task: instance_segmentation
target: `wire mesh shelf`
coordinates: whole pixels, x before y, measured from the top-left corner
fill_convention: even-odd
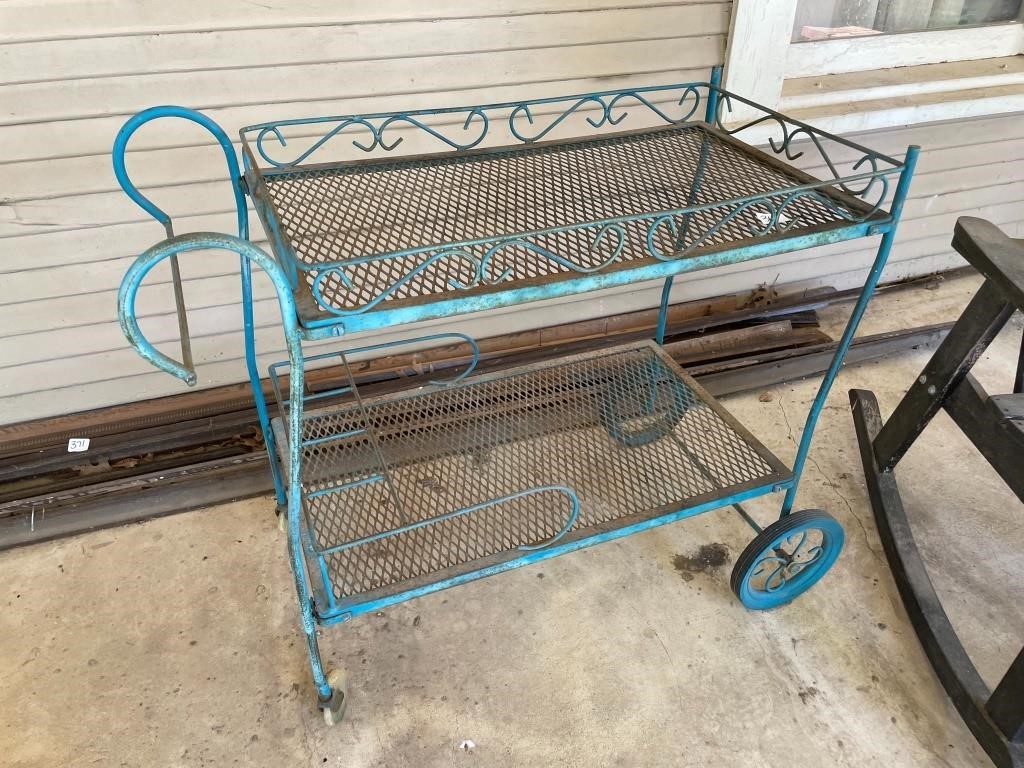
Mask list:
[[[311,550],[322,562],[328,611],[351,611],[351,606],[523,557],[523,551],[580,540],[683,509],[689,504],[787,480],[790,472],[720,407],[655,344],[642,343],[467,379],[462,383],[361,400],[305,413],[301,455],[303,511]],[[283,457],[288,455],[284,432],[277,421],[278,442]]]
[[[703,123],[688,123],[588,139],[429,156],[272,169],[253,174],[251,186],[269,230],[279,234],[277,253],[292,262],[299,283],[309,290],[321,314],[349,317],[382,308],[395,308],[570,279],[807,234],[818,234],[887,216],[878,207],[782,163]]]

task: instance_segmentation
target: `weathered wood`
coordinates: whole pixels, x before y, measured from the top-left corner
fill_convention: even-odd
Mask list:
[[[1024,757],[1024,746],[1011,744],[1000,732],[984,707],[991,693],[961,643],[936,593],[918,549],[903,505],[895,475],[892,471],[885,471],[876,458],[874,444],[883,426],[877,402],[871,391],[851,389],[850,398],[868,491],[880,538],[897,587],[919,640],[940,681],[966,724],[999,768],[1016,768]]]
[[[1021,459],[1024,455],[1024,423],[1006,417],[999,407],[999,397],[989,397],[984,389],[971,374],[967,374],[960,383],[947,394],[942,405],[945,410],[1018,498],[1024,499],[1024,470]],[[1024,396],[1001,396],[1010,398]]]
[[[761,389],[786,381],[792,381],[822,374],[826,371],[838,345],[834,342],[781,352],[760,354],[728,363],[692,367],[687,369],[712,395],[719,397],[740,391]],[[923,345],[941,341],[953,324],[947,323],[861,337],[854,340],[846,357],[845,367]]]
[[[896,465],[941,407],[944,400],[954,390],[1011,316],[1015,309],[992,282],[986,280],[954,324],[953,328],[899,404],[892,415],[881,428],[872,445],[882,471],[889,471]]]

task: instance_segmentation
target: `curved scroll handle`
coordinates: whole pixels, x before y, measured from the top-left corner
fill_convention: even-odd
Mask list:
[[[118,292],[118,317],[123,332],[142,357],[157,367],[193,386],[197,381],[196,373],[190,361],[176,361],[156,349],[142,333],[137,320],[135,305],[138,290],[144,278],[162,260],[175,257],[180,253],[203,249],[223,249],[235,252],[247,262],[255,262],[269,276],[277,292],[285,334],[290,347],[298,341],[299,333],[296,317],[296,309],[287,277],[276,261],[261,249],[240,238],[220,233],[201,232],[177,236],[162,241],[140,255],[125,274]]]
[[[128,176],[125,164],[125,155],[128,142],[138,128],[153,120],[165,117],[177,117],[199,124],[212,134],[222,149],[226,158],[236,206],[239,237],[248,238],[248,222],[247,211],[241,186],[239,168],[232,144],[223,130],[213,120],[198,112],[184,107],[166,105],[149,108],[135,115],[126,122],[117,134],[112,151],[114,172],[118,182],[129,198],[164,226],[167,238],[174,237],[171,217],[138,190]],[[186,314],[180,270],[176,257],[172,256],[170,262],[171,274],[183,361],[186,367],[192,368],[191,343]],[[247,281],[247,276],[243,271],[243,281]]]
[[[248,237],[248,221],[243,193],[239,183],[241,174],[233,146],[223,129],[212,119],[201,113],[181,106],[165,105],[148,108],[136,114],[125,123],[117,134],[112,151],[114,171],[118,182],[129,198],[165,227],[168,237],[173,237],[171,217],[139,191],[129,178],[125,166],[125,157],[127,145],[132,135],[144,124],[163,117],[175,117],[188,120],[201,126],[211,133],[223,150],[227,163],[237,209],[239,237]]]

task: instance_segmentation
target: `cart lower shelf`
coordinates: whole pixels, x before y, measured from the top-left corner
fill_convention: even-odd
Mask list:
[[[654,343],[640,343],[474,377],[450,386],[439,385],[344,404],[305,413],[302,453],[302,488],[306,551],[317,563],[312,570],[319,618],[346,617],[490,573],[682,516],[680,512],[717,507],[739,496],[769,492],[792,478],[788,469],[745,430]],[[274,424],[282,457],[288,457],[285,430],[279,419]]]

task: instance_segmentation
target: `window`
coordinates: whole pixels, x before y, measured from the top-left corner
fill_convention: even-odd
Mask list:
[[[769,107],[812,118],[812,122],[832,130],[847,131],[1024,110],[1024,3],[1020,0],[760,0],[735,0],[726,63],[726,87]]]
[[[888,33],[902,33],[954,28],[974,25],[1016,21],[1021,11],[1022,0],[799,0],[796,10],[791,42],[803,42]]]

